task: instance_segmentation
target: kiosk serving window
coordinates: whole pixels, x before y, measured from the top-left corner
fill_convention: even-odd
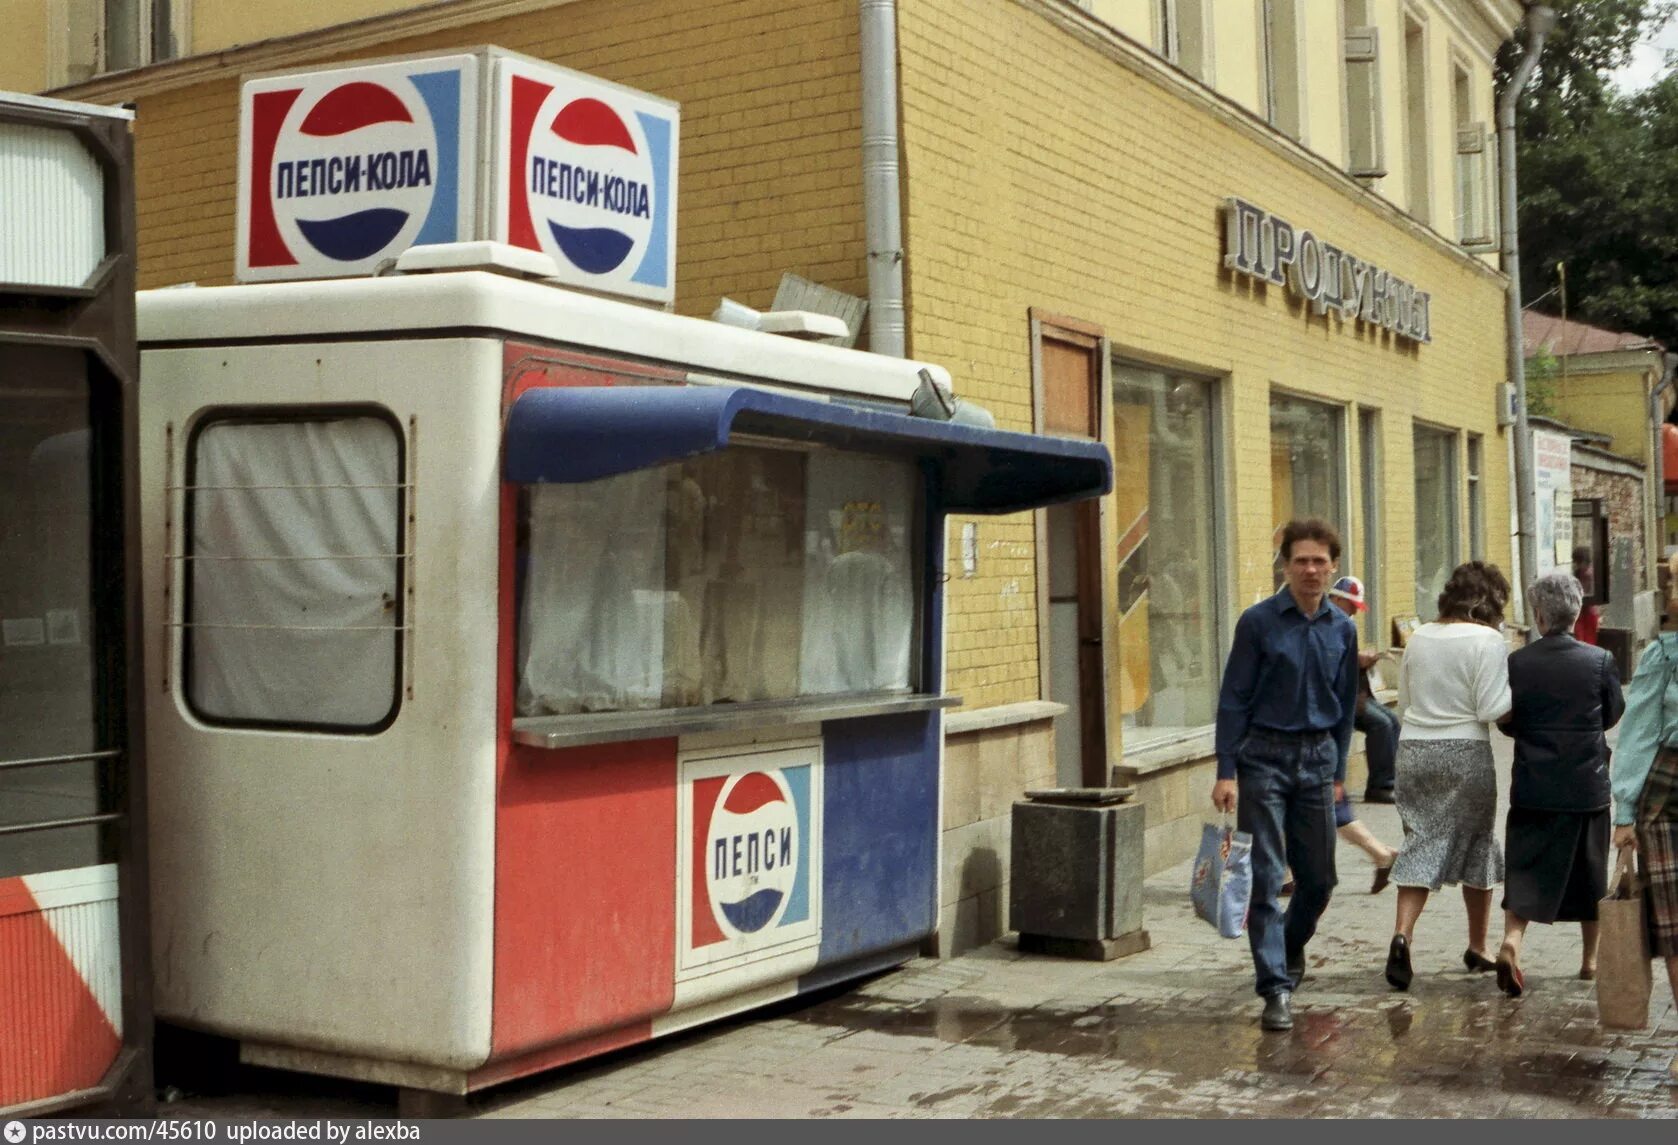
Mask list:
[[[396,422],[373,412],[312,412],[288,416],[230,414],[202,423],[192,438],[188,472],[184,676],[187,698],[195,714],[209,722],[370,732],[388,724],[397,708],[402,589],[403,444]]]
[[[533,716],[689,707],[859,693],[908,693],[917,684],[919,476],[913,462],[822,448],[780,448],[752,444],[587,482],[528,485],[521,489],[518,715]]]

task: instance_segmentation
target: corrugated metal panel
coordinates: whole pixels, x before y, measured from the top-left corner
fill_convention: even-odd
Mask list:
[[[0,282],[73,288],[83,285],[105,255],[103,174],[94,158],[74,135],[66,131],[25,125],[0,123]]]
[[[17,911],[0,916],[0,1108],[87,1088],[97,1084],[120,1050],[120,975],[117,903],[108,894],[93,901],[72,902],[38,911]],[[29,891],[23,879],[0,880],[0,890],[9,899]]]

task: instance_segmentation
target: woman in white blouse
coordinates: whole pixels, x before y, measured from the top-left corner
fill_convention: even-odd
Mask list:
[[[1413,976],[1411,959],[1415,925],[1431,892],[1460,883],[1468,917],[1468,945],[1462,960],[1471,972],[1493,969],[1486,947],[1493,887],[1503,879],[1503,856],[1495,836],[1496,782],[1488,725],[1510,712],[1506,643],[1500,629],[1511,586],[1496,566],[1474,560],[1455,568],[1438,600],[1438,621],[1418,627],[1406,644],[1399,680],[1400,737],[1395,794],[1405,836],[1390,878],[1399,888],[1394,932],[1385,971],[1390,986],[1407,991]]]

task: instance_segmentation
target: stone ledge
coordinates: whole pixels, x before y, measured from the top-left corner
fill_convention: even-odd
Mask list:
[[[1215,734],[1211,727],[1182,739],[1153,747],[1144,748],[1132,754],[1127,753],[1114,768],[1115,776],[1121,780],[1133,780],[1185,765],[1205,761],[1215,756]],[[1354,731],[1349,753],[1354,755],[1364,750],[1363,733]]]
[[[1177,740],[1142,748],[1134,752],[1127,752],[1115,767],[1115,774],[1122,779],[1134,779],[1185,764],[1207,759],[1214,754],[1215,733],[1209,726]]]
[[[1067,711],[1068,707],[1055,701],[1027,701],[947,714],[944,723],[945,736],[968,734],[979,731],[1052,719]]]

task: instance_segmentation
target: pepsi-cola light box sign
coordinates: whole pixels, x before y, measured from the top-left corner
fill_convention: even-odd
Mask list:
[[[673,298],[679,110],[672,102],[501,49],[481,48],[470,52],[379,61],[326,70],[269,75],[246,81],[242,92],[236,277],[245,282],[369,275],[413,245],[490,239],[550,255],[561,283],[668,304]]]

